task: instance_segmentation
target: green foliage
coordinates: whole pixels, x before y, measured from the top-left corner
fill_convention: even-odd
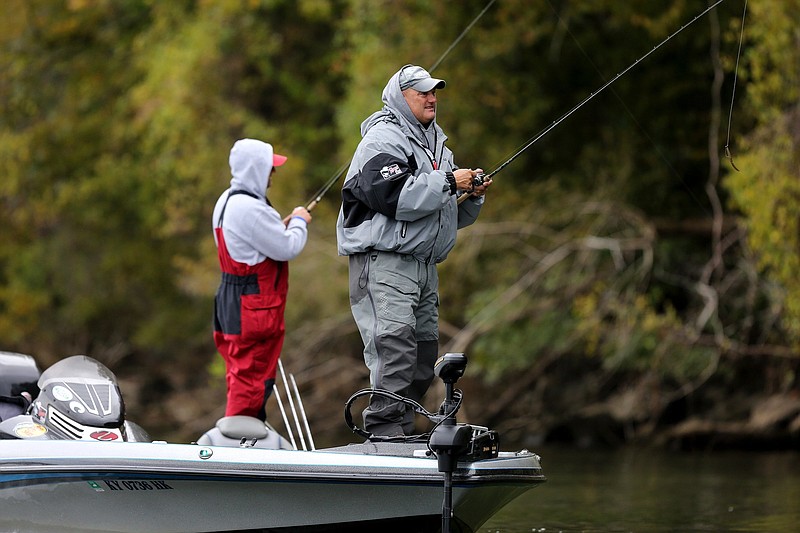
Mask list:
[[[406,62],[430,67],[449,84],[439,94],[439,118],[460,166],[492,169],[705,7],[697,2],[535,2],[516,0],[497,1],[447,55],[443,53],[486,6],[485,0],[330,0],[38,1],[7,0],[0,8],[0,332],[5,349],[33,353],[43,366],[70,353],[88,353],[102,360],[146,366],[146,380],[183,387],[205,378],[198,365],[218,377],[220,366],[211,341],[210,312],[219,273],[209,221],[213,203],[229,183],[228,151],[235,140],[249,135],[271,142],[291,160],[278,174],[269,198],[282,213],[305,202],[349,159],[358,141],[360,121],[381,106],[380,94],[388,78]],[[710,141],[727,125],[714,123],[712,24],[702,18],[550,132],[497,176],[478,223],[460,233],[458,245],[441,268],[442,347],[464,349],[492,380],[562,356],[583,356],[606,373],[655,374],[683,386],[707,378],[725,354],[747,354],[750,347],[800,345],[800,199],[798,122],[800,0],[750,2],[745,45],[733,114],[734,156],[741,173],[723,167],[717,192],[747,230],[746,243],[727,213],[719,241],[712,235],[714,147]],[[351,366],[362,348],[349,318],[346,259],[336,256],[334,225],[340,200],[335,185],[314,211],[308,248],[291,266],[286,356],[326,384],[331,379],[319,368]],[[713,11],[721,23],[722,103],[731,95],[742,5],[726,2]]]
[[[26,344],[46,361],[77,351],[99,354],[110,349],[138,361],[158,360],[167,354],[194,366],[194,350],[208,345],[214,261],[209,219],[214,200],[228,183],[227,152],[237,137],[255,136],[272,142],[293,158],[283,190],[301,198],[313,187],[314,171],[304,188],[298,172],[325,167],[302,162],[330,144],[336,132],[324,124],[340,85],[328,66],[336,48],[320,38],[335,32],[330,22],[337,19],[341,2],[202,3],[85,2],[67,3],[7,3],[8,19],[28,21],[17,30],[4,33],[3,62],[1,149],[3,221],[8,230],[0,264],[0,333],[8,342]],[[317,105],[305,104],[310,93]],[[291,118],[295,127],[282,127]]]
[[[726,183],[734,205],[743,213],[750,247],[757,256],[760,268],[782,288],[780,300],[785,308],[781,325],[788,331],[795,346],[800,346],[800,212],[800,104],[800,2],[792,0],[787,2],[772,1],[754,4],[746,34],[751,42],[744,59],[748,84],[747,97],[747,112],[754,118],[755,126],[742,144],[741,153],[734,150],[736,166],[742,171],[730,175]]]
[[[718,351],[708,347],[697,346],[692,341],[695,333],[682,322],[673,309],[658,311],[644,295],[632,293],[620,294],[599,283],[593,290],[576,298],[574,309],[578,325],[578,331],[585,342],[584,348],[586,353],[601,357],[605,368],[611,371],[634,371],[638,373],[656,373],[660,378],[672,383],[683,383],[695,381],[716,364]]]

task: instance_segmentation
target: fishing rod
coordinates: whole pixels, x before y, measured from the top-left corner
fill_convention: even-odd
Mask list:
[[[478,174],[473,180],[473,187],[477,187],[488,181],[551,131],[599,94],[669,41],[699,19],[715,8],[726,0],[717,0],[690,21],[671,34],[645,54],[635,61],[609,81],[590,94],[567,112],[533,137],[516,152],[488,174]],[[470,195],[468,194],[463,194],[458,201],[460,203]]]
[[[449,46],[428,71],[432,73],[451,52],[478,21],[488,10],[494,4],[496,0],[490,0],[484,8]],[[322,198],[339,179],[350,164],[351,160],[346,161],[317,192],[307,204],[306,209],[310,211],[315,208]]]
[[[350,163],[350,159],[342,165],[314,196],[312,200],[309,201],[306,207],[307,211],[312,211],[332,186],[337,182],[341,175]]]

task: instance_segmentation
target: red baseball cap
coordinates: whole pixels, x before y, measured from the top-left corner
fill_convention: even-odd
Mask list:
[[[287,161],[287,157],[279,154],[274,153],[273,156],[273,167],[277,167],[282,165]]]

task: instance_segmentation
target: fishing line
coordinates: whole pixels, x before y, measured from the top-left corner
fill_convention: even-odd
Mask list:
[[[488,10],[492,6],[496,0],[490,0],[483,9],[450,45],[428,71],[433,72],[444,60],[478,21]],[[317,205],[322,198],[339,179],[344,171],[346,170],[352,160],[350,159],[340,167],[318,191],[308,203],[306,208],[309,212]]]
[[[684,186],[687,192],[694,200],[698,205],[703,206],[702,202],[699,200],[680,174],[674,167],[670,161],[641,124],[622,98],[612,87],[610,90],[627,113],[630,118],[639,129],[640,133],[651,143],[656,152],[672,173]],[[572,39],[579,50],[598,74],[603,81],[607,81],[603,74],[582,46],[577,38],[559,14],[552,2],[548,0],[551,8],[562,26]]]
[[[477,22],[488,10],[491,6],[496,0],[491,0],[484,8],[456,39],[450,46],[434,64],[429,70],[431,72],[436,69],[439,65],[471,29]]]
[[[566,113],[556,120],[551,124],[524,144],[520,149],[491,172],[481,177],[484,181],[490,179],[495,175],[506,167],[523,153],[565,120],[570,116],[632,69],[673,38],[709,12],[726,0],[717,0],[690,21],[682,26],[676,31],[667,37],[613,78],[598,89],[590,94]]]
[[[730,107],[728,120],[727,137],[726,143],[724,148],[725,152],[725,156],[729,161],[732,167],[738,172],[739,170],[734,163],[729,147],[730,143],[730,136],[736,85],[738,77],[738,70],[743,40],[745,21],[747,6],[747,0],[745,0],[743,12],[742,16],[740,36],[735,69],[734,72],[734,79],[732,91]]]

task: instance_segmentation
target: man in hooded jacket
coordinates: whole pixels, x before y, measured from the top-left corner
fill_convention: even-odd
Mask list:
[[[422,67],[407,64],[391,77],[382,94],[383,108],[366,119],[361,126],[362,140],[357,148],[343,184],[342,204],[337,222],[338,253],[349,256],[351,309],[363,341],[365,362],[370,372],[370,385],[419,401],[433,381],[433,367],[438,354],[438,275],[436,265],[445,259],[455,243],[457,230],[473,223],[480,212],[490,181],[475,184],[481,169],[460,169],[455,166],[452,153],[445,145],[447,137],[436,122],[437,89],[445,88],[446,81],[434,78]],[[404,403],[374,394],[363,414],[365,429],[375,435],[408,435],[414,433],[414,411]]]
[[[284,312],[288,290],[288,261],[299,255],[307,242],[307,227],[312,215],[303,207],[297,207],[284,220],[270,204],[266,194],[275,168],[284,164],[287,157],[274,153],[271,145],[255,139],[240,139],[231,148],[229,159],[232,176],[229,187],[219,198],[213,211],[212,224],[222,275],[215,299],[214,320],[214,341],[226,364],[227,400],[225,416],[244,415],[266,420],[265,405],[274,385],[277,365],[285,334]]]

